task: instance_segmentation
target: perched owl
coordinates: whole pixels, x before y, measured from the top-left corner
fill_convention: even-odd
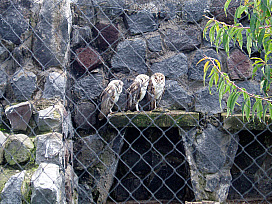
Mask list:
[[[151,76],[148,87],[148,101],[150,102],[150,106],[151,110],[153,110],[157,108],[157,105],[160,101],[162,97],[164,91],[165,83],[165,76],[161,73],[156,73]]]
[[[112,80],[108,85],[104,91],[102,92],[100,96],[101,100],[101,110],[98,116],[99,120],[101,120],[105,117],[107,117],[109,113],[112,113],[112,109],[115,103],[117,102],[122,91],[123,86],[123,82],[120,80]]]
[[[149,76],[148,76],[144,74],[141,74],[137,76],[131,85],[127,90],[127,109],[130,110],[134,109],[135,106],[136,108],[136,110],[139,111],[139,105],[138,107],[139,102],[143,99],[146,93],[149,81]]]

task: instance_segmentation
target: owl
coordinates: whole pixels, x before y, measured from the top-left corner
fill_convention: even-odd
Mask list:
[[[127,109],[130,110],[134,109],[134,107],[136,107],[136,111],[139,111],[139,103],[144,97],[146,93],[149,81],[149,76],[145,75],[146,74],[141,74],[137,76],[131,85],[127,90]]]
[[[101,100],[101,110],[98,116],[99,120],[101,120],[105,117],[107,117],[109,113],[112,113],[112,109],[115,103],[117,102],[122,91],[123,86],[123,82],[120,80],[112,80],[108,85],[104,91],[102,92],[100,96]]]
[[[164,92],[165,84],[165,76],[161,73],[156,73],[151,76],[148,87],[148,100],[150,103],[150,109],[153,110],[157,108],[157,105],[160,101]]]

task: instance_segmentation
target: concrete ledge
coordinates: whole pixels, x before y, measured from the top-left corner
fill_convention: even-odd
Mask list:
[[[120,128],[121,127],[157,127],[155,126],[162,127],[169,127],[173,126],[188,127],[196,126],[198,125],[199,117],[199,113],[193,112],[187,112],[179,110],[172,110],[174,111],[169,111],[161,112],[153,111],[133,112],[127,111],[129,112],[119,112],[112,115],[109,119],[109,120],[113,126]]]
[[[111,116],[109,118],[110,123],[117,128],[130,127],[171,127],[171,126],[175,127],[179,126],[180,127],[192,127],[197,126],[200,119],[199,113],[195,112],[188,112],[180,110],[173,110],[169,111],[154,111],[132,112],[130,111],[126,112],[121,112],[115,113]],[[221,120],[224,129],[231,130],[241,130],[245,129],[252,130],[263,130],[269,127],[270,123],[272,126],[272,122],[268,115],[266,117],[265,123],[257,118],[252,119],[252,116],[249,122],[245,119],[243,120],[242,114],[236,114],[226,117],[228,113],[221,113]]]
[[[271,124],[272,126],[272,122],[268,115],[266,115],[265,122],[264,121],[260,121],[256,116],[253,121],[252,115],[250,115],[250,121],[247,121],[247,119],[242,117],[242,114],[234,114],[228,117],[227,118],[227,113],[222,113],[221,115],[223,123],[223,127],[226,129],[231,130],[247,130],[245,129],[254,130],[262,130],[267,129]]]

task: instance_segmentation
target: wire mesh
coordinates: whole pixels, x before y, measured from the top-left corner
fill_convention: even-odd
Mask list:
[[[62,0],[26,1],[2,0],[0,4],[0,94],[1,107],[0,156],[1,171],[0,175],[1,203],[179,203],[204,201],[235,203],[272,203],[271,154],[271,120],[261,122],[254,120],[244,121],[241,116],[241,108],[237,107],[234,116],[226,117],[226,98],[220,106],[216,89],[211,89],[211,95],[207,86],[203,86],[203,63],[196,64],[205,55],[216,58],[222,63],[223,70],[240,86],[255,94],[260,94],[260,71],[253,79],[251,61],[247,53],[247,48],[240,49],[235,43],[230,43],[230,57],[228,58],[222,46],[217,53],[214,46],[201,35],[207,21],[204,15],[232,25],[236,8],[240,5],[241,1],[232,1],[225,17],[224,6],[225,0],[199,0],[181,1],[141,0],[137,1],[127,0]],[[129,87],[140,73],[150,76],[159,72],[165,75],[165,86],[163,95],[156,110],[151,110],[148,96],[153,89],[148,89],[145,97],[139,103],[139,111],[127,108]],[[109,99],[113,113],[103,107],[103,92],[112,80],[122,80],[123,87],[118,100]],[[245,15],[239,20],[245,27],[249,23]],[[253,49],[253,56],[263,57],[263,53]]]

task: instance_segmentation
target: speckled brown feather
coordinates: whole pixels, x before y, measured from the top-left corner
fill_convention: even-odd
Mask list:
[[[134,109],[135,108],[135,104],[137,100],[138,101],[140,97],[140,90],[141,92],[140,82],[136,81],[135,80],[127,90],[127,109],[130,110]]]
[[[114,105],[114,103],[116,103],[119,98],[120,93],[122,92],[123,82],[119,80],[112,80],[108,85],[105,90],[101,93],[100,97],[101,101],[100,113],[98,115],[98,119],[101,120],[105,117],[107,117]]]

